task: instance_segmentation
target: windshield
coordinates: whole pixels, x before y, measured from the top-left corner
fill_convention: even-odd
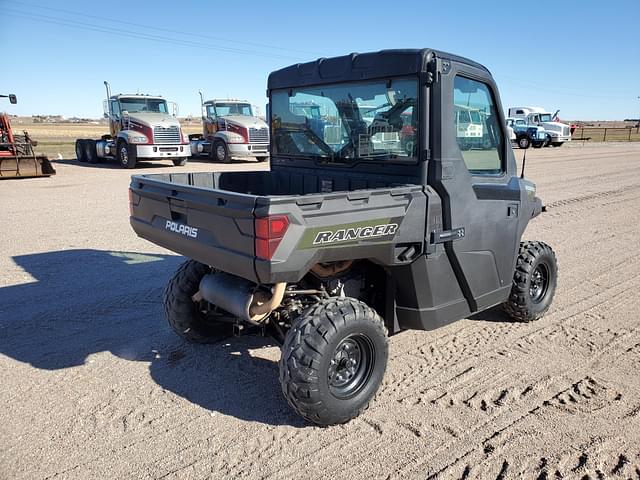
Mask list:
[[[539,115],[539,121],[544,122],[551,122],[553,121],[552,116],[550,113],[544,113]]]
[[[406,79],[348,83],[274,91],[271,97],[271,115],[275,154],[326,159],[332,161],[352,161],[356,159],[375,160],[415,160],[417,148],[417,79]]]
[[[128,111],[129,113],[146,112],[168,113],[167,102],[162,99],[136,98],[119,98],[120,105],[120,111]]]
[[[215,105],[207,107],[207,112],[209,116],[228,116],[233,115],[248,116],[252,116],[251,104],[239,103],[216,103]]]

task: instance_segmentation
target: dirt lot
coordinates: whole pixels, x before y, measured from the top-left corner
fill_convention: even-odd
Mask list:
[[[165,324],[160,301],[163,286],[182,259],[135,237],[128,223],[127,188],[131,171],[66,161],[56,163],[57,177],[0,183],[2,234],[0,238],[0,477],[10,479],[63,478],[496,478],[640,478],[640,294],[640,144],[601,144],[528,151],[528,176],[535,181],[550,211],[531,223],[525,237],[547,241],[557,252],[561,276],[553,310],[534,324],[511,324],[497,310],[430,332],[406,332],[391,338],[391,359],[382,389],[367,412],[347,425],[323,429],[306,425],[290,411],[281,395],[277,377],[279,350],[260,337],[233,338],[213,346],[193,346],[180,341]],[[190,163],[192,171],[220,168],[206,163]],[[176,171],[166,165],[145,167],[144,172]],[[235,169],[258,168],[252,163],[231,165]]]

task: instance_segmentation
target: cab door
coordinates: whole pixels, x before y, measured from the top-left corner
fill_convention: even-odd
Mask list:
[[[116,100],[110,100],[110,111],[111,113],[109,119],[110,134],[114,139],[118,133],[121,129],[120,108],[119,102]]]
[[[215,134],[218,130],[217,125],[217,119],[215,110],[215,106],[211,104],[205,104],[205,115],[203,118],[203,126],[204,130],[203,133],[206,139],[212,140]]]
[[[432,89],[431,147],[433,154],[429,167],[428,182],[441,196],[443,207],[442,231],[430,231],[432,243],[444,243],[446,252],[459,284],[472,312],[484,309],[506,300],[510,289],[518,242],[518,219],[521,199],[520,182],[516,175],[516,165],[506,132],[506,125],[496,87],[488,72],[478,67],[440,57],[437,61],[438,74]],[[470,143],[467,138],[460,136],[457,111],[478,110],[481,120],[482,138]]]

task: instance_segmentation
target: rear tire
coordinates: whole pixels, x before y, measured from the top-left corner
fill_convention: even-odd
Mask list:
[[[82,139],[77,139],[75,143],[75,149],[76,157],[77,161],[83,163],[87,162],[86,153],[86,149],[85,144],[86,140]]]
[[[85,157],[87,162],[91,164],[99,163],[96,146],[96,140],[86,140],[84,144],[85,148]]]
[[[199,285],[204,275],[211,273],[211,268],[199,262],[190,259],[182,264],[168,283],[164,293],[164,307],[167,320],[172,329],[180,336],[191,343],[211,343],[232,335],[232,324],[213,320],[199,309],[200,305],[192,300],[192,296],[199,290]]]
[[[215,139],[211,147],[210,156],[210,160],[214,162],[226,163],[230,163],[230,159],[227,145],[224,141],[220,139]]]
[[[183,158],[179,159],[173,159],[172,161],[175,167],[176,166],[185,166],[187,163],[187,158]]]
[[[557,263],[555,255],[551,247],[542,242],[531,242],[527,241],[520,244],[511,291],[509,298],[503,305],[505,310],[513,320],[520,322],[529,322],[540,319],[550,308],[555,292],[557,284]]]
[[[14,136],[14,143],[17,156],[33,156],[34,154],[33,149],[33,145],[30,141],[27,135],[22,135],[18,134]]]
[[[129,145],[126,141],[120,140],[117,144],[117,157],[119,161],[121,166],[125,168],[132,169],[136,167],[137,159],[137,153],[135,145]]]
[[[388,356],[388,335],[383,321],[374,310],[362,302],[352,298],[335,297],[320,302],[303,313],[294,323],[285,338],[280,361],[280,382],[285,397],[292,408],[308,421],[321,425],[342,424],[358,416],[365,410],[381,384],[385,372]]]

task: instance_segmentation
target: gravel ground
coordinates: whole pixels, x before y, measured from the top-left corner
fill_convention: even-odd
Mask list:
[[[524,237],[542,240],[555,247],[561,278],[551,313],[535,324],[511,324],[496,310],[429,332],[409,331],[391,338],[390,361],[383,387],[367,412],[347,425],[329,428],[308,426],[292,413],[282,397],[277,378],[278,349],[265,338],[244,337],[209,346],[192,346],[175,337],[165,323],[160,302],[162,289],[183,258],[137,238],[128,224],[127,188],[131,172],[109,165],[96,166],[67,161],[56,162],[57,176],[47,179],[12,180],[0,182],[0,375],[0,479],[67,478],[451,478],[640,478],[640,296],[640,144],[573,145],[527,152],[527,176],[535,181],[549,211],[531,223]],[[193,161],[186,169],[197,170],[264,168],[254,162],[222,166]],[[161,163],[147,165],[143,172],[177,171]]]

